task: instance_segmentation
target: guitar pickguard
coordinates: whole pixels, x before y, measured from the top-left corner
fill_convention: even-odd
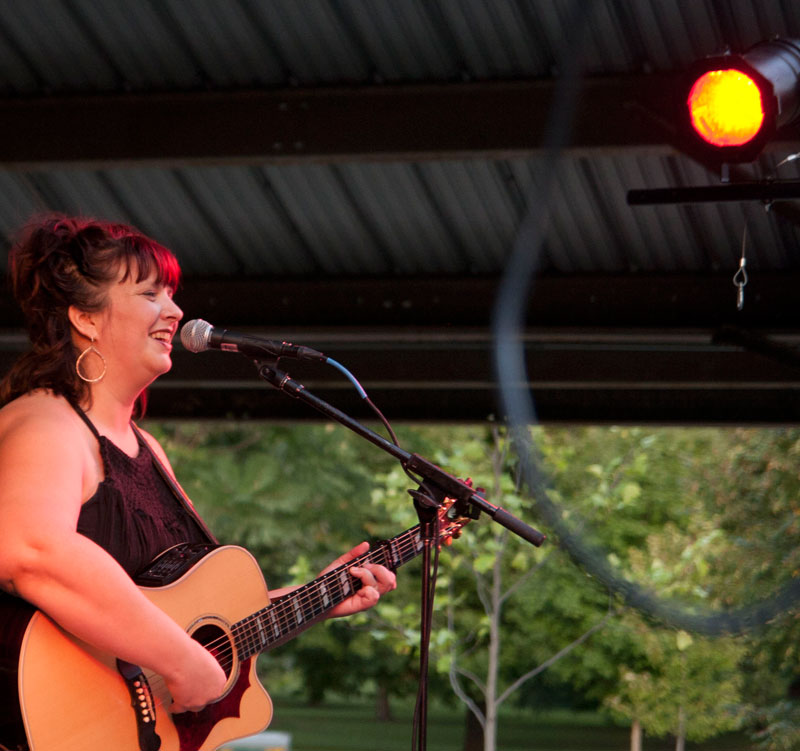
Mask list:
[[[192,751],[202,746],[210,732],[222,719],[240,718],[240,709],[242,696],[250,685],[250,666],[253,658],[249,658],[241,664],[238,679],[225,697],[219,701],[207,706],[199,712],[186,712],[173,715],[172,719],[179,736],[179,751]]]

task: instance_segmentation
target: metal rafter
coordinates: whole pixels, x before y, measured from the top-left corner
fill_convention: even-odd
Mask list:
[[[99,168],[129,163],[177,166],[198,163],[261,163],[279,161],[333,161],[365,158],[412,160],[472,157],[502,157],[540,150],[556,83],[548,79],[486,82],[232,91],[176,92],[62,96],[0,99],[0,160],[7,168],[38,169],[67,164]],[[669,120],[671,76],[655,74],[589,78],[583,82],[570,150],[670,149],[662,129],[652,127],[653,113]]]
[[[539,417],[547,421],[709,423],[800,423],[800,369],[793,354],[800,351],[800,311],[795,303],[798,275],[758,273],[752,281],[744,311],[738,312],[729,275],[641,276],[604,277],[601,285],[593,276],[539,279],[527,311],[528,329],[523,333],[528,379]],[[269,280],[187,278],[179,298],[187,318],[203,317],[216,325],[313,346],[344,364],[362,381],[373,399],[394,420],[483,420],[498,409],[490,319],[497,279]],[[193,355],[176,346],[173,370],[157,382],[150,395],[152,417],[246,417],[268,419],[314,419],[319,416],[258,380],[254,367],[242,356],[213,352]],[[353,414],[369,417],[349,383],[334,368],[286,360],[284,367],[316,394]],[[0,371],[4,372],[26,343],[8,299],[0,301]]]

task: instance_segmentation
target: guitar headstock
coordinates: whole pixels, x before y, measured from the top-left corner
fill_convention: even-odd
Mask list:
[[[469,515],[470,510],[469,506],[458,502],[451,498],[446,498],[442,503],[438,511],[439,523],[439,545],[450,546],[454,539],[458,539],[461,535],[462,530],[472,519],[478,517]]]

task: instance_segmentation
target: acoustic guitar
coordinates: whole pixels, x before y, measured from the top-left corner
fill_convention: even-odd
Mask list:
[[[229,677],[223,697],[198,712],[170,713],[171,699],[161,676],[114,658],[71,636],[42,613],[18,598],[0,597],[0,746],[12,749],[25,740],[32,751],[210,751],[234,739],[256,733],[267,727],[272,717],[272,702],[256,676],[256,655],[291,640],[360,588],[362,582],[349,573],[350,567],[374,562],[395,570],[423,551],[418,525],[374,547],[355,560],[327,573],[272,603],[261,571],[254,557],[241,547],[198,544],[179,545],[160,555],[136,581],[144,593],[214,655]],[[449,544],[470,519],[457,513],[449,500],[439,511],[438,544]]]

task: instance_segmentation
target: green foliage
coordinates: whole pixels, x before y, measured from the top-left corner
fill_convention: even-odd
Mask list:
[[[485,601],[498,580],[508,592],[499,616],[502,643],[498,680],[507,687],[523,672],[540,665],[612,612],[613,616],[588,640],[521,687],[514,696],[520,707],[560,703],[588,706],[604,703],[620,717],[638,716],[654,731],[673,732],[681,715],[691,738],[718,732],[736,719],[739,706],[750,704],[766,750],[791,748],[795,705],[786,699],[788,686],[800,676],[800,620],[796,608],[742,640],[713,641],[667,629],[629,610],[565,555],[551,529],[546,544],[537,550],[485,518],[467,525],[462,538],[442,551],[433,646],[432,692],[451,697],[446,677],[455,652],[464,668],[478,674],[486,670],[492,623]],[[800,573],[800,431],[570,427],[532,429],[551,496],[569,530],[621,575],[681,607],[718,610],[757,600]],[[272,587],[311,579],[328,562],[361,539],[388,538],[418,522],[407,492],[413,484],[391,458],[339,426],[220,423],[178,423],[148,426],[162,442],[184,487],[222,541],[242,544],[256,554]],[[269,657],[266,682],[319,701],[331,689],[366,694],[383,685],[399,696],[414,692],[419,628],[419,564],[415,561],[399,572],[399,588],[367,614],[318,626]],[[517,484],[518,461],[511,451],[495,453],[491,426],[407,427],[400,431],[402,446],[487,489],[490,499],[537,527],[535,504]],[[645,696],[658,697],[660,713],[646,703]]]
[[[362,540],[370,538],[379,524],[371,510],[369,499],[375,472],[389,464],[390,459],[372,446],[334,426],[310,425],[287,427],[250,423],[178,423],[147,426],[163,444],[185,489],[221,541],[245,546],[258,558],[270,586],[277,587],[314,578],[327,563]],[[369,636],[369,622],[377,616],[373,613],[342,621],[329,621],[304,634],[302,638],[280,648],[259,666],[268,686],[275,685],[285,691],[294,687],[312,701],[321,701],[327,689],[357,692],[373,684],[396,658],[395,672],[401,673],[404,660]],[[365,645],[375,645],[371,655]]]
[[[365,538],[370,523],[359,511],[359,506],[367,508],[373,473],[390,461],[386,456],[334,426],[302,425],[288,427],[249,423],[210,423],[186,422],[148,426],[164,446],[182,485],[222,542],[234,542],[248,548],[260,561],[270,584],[277,587],[287,583],[287,575],[301,554],[307,558],[310,568],[317,572],[332,559]]]
[[[681,608],[694,607],[706,612],[722,612],[774,594],[779,585],[798,573],[798,455],[800,451],[800,432],[783,430],[704,430],[613,428],[606,431],[590,428],[560,451],[558,431],[544,431],[545,456],[555,456],[553,482],[572,528],[581,524],[590,542],[599,545],[620,573]],[[727,669],[740,678],[729,684],[731,707],[747,702],[766,709],[786,694],[787,684],[797,677],[799,632],[796,613],[787,612],[772,625],[750,633],[746,642],[721,650],[731,661]],[[655,687],[673,683],[673,694],[677,695],[679,673],[653,661],[643,634],[625,638],[630,650],[618,655],[632,684],[623,682],[619,691],[604,689],[611,696],[622,697],[645,684],[642,694],[658,695],[662,710],[668,703]],[[691,732],[715,732],[712,713],[693,720],[690,712],[684,719]],[[587,465],[581,474],[580,452],[588,445],[594,455],[608,460]],[[787,725],[779,722],[768,724],[765,733],[779,745]],[[713,701],[717,690],[711,681],[705,689]],[[585,487],[587,477],[595,477],[595,489]],[[573,475],[565,479],[559,470],[570,467]],[[694,688],[703,687],[701,670]],[[651,731],[662,721],[652,717]],[[650,623],[643,633],[656,633]],[[700,697],[694,696],[694,704],[704,706]],[[683,654],[677,664],[683,664],[689,657]],[[640,490],[624,490],[634,483]]]
[[[658,737],[681,734],[690,740],[701,741],[727,731],[738,729],[744,716],[740,701],[742,675],[736,670],[744,648],[730,638],[710,639],[680,631],[648,627],[631,613],[625,620],[632,632],[631,637],[640,647],[646,662],[644,669],[621,665],[619,669],[620,679],[616,693],[605,698],[605,704],[617,718],[639,721],[649,734]]]
[[[707,505],[729,542],[709,562],[714,571],[711,593],[722,603],[732,604],[759,599],[774,592],[789,579],[800,575],[800,429],[757,430],[741,429],[720,436],[713,447],[712,492],[707,495]],[[800,613],[795,602],[793,608],[788,608],[767,628],[761,628],[751,636],[748,653],[742,665],[746,688],[745,697],[755,709],[757,736],[763,748],[777,751],[797,747],[800,742],[797,731],[798,703],[788,700],[788,687],[800,681]]]
[[[796,702],[782,700],[757,713],[753,718],[758,729],[754,735],[759,751],[796,751],[800,746],[800,707]]]

